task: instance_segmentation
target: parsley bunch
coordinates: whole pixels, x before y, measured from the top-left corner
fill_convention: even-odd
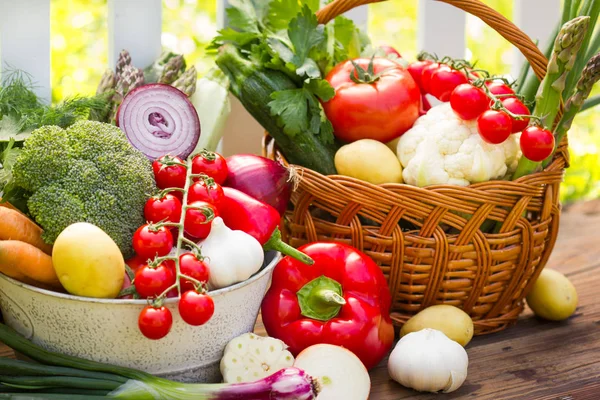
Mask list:
[[[245,58],[258,67],[283,72],[296,84],[296,88],[271,92],[271,100],[268,105],[272,117],[279,117],[286,135],[293,137],[301,133],[309,132],[317,136],[322,143],[329,144],[334,142],[333,129],[322,108],[320,101],[326,102],[334,96],[334,90],[323,77],[337,64],[350,58],[358,57],[369,45],[369,38],[360,31],[350,19],[340,16],[326,25],[319,24],[315,14],[319,6],[319,0],[300,1],[296,0],[229,0],[230,7],[226,10],[229,26],[218,33],[209,49],[216,50],[224,44],[233,44]]]

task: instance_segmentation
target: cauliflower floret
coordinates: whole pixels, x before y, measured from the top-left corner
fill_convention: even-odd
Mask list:
[[[472,183],[498,179],[515,170],[521,155],[517,135],[511,135],[505,142],[496,145],[487,143],[478,134],[476,121],[465,121],[456,116],[448,102],[432,108],[415,122],[414,126],[400,137],[397,147],[397,155],[403,167],[403,178],[406,183],[421,187],[439,184],[446,184],[466,186]]]

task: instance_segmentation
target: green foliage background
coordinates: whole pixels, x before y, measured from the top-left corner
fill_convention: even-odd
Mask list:
[[[51,0],[52,74],[52,95],[54,102],[76,94],[90,94],[94,92],[98,81],[107,64],[107,9],[106,0]],[[162,43],[164,47],[185,55],[187,62],[195,65],[201,74],[210,68],[212,61],[204,49],[216,32],[216,0],[163,0],[163,26]],[[600,197],[600,128],[600,108],[595,108],[579,115],[570,133],[571,166],[567,172],[561,193],[564,202]],[[391,0],[369,6],[369,33],[374,44],[389,44],[395,47],[409,60],[416,56],[417,0]],[[498,74],[509,73],[511,46],[498,34],[475,18],[467,18],[467,54],[482,67]],[[511,20],[513,12],[513,0],[483,0]],[[594,93],[600,93],[598,87]]]

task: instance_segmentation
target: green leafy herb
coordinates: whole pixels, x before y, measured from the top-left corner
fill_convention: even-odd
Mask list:
[[[20,152],[20,148],[15,146],[15,140],[13,139],[6,143],[4,150],[0,152],[0,191],[3,190],[4,186],[11,180],[12,176],[12,167],[16,161],[17,157]]]
[[[273,92],[268,107],[271,115],[278,118],[284,132],[292,138],[302,132],[312,132],[324,143],[333,143],[333,127],[324,114],[321,103],[329,100],[334,94],[334,89],[322,78],[335,65],[342,61],[360,56],[362,51],[369,45],[368,37],[360,31],[350,19],[340,16],[326,26],[319,24],[315,13],[320,5],[320,0],[301,1],[297,0],[235,0],[230,2],[231,7],[227,9],[229,27],[220,31],[209,48],[215,50],[225,44],[233,44],[239,51],[259,68],[282,71],[296,83],[297,88]]]

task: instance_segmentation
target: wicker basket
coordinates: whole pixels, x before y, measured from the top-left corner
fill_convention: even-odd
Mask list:
[[[465,187],[442,185],[423,188],[402,184],[374,185],[345,176],[325,176],[305,168],[298,167],[300,177],[298,189],[292,195],[291,210],[286,213],[284,235],[291,245],[296,246],[315,241],[337,241],[350,244],[363,251],[376,261],[386,276],[392,296],[392,317],[396,325],[401,325],[413,314],[430,305],[445,303],[460,307],[473,318],[476,335],[499,331],[515,323],[523,308],[523,300],[548,260],[557,236],[560,208],[558,192],[564,169],[569,165],[566,138],[556,153],[553,161],[544,171],[512,181],[490,181]],[[522,51],[539,79],[545,75],[547,60],[531,40],[511,22],[478,0],[439,0],[455,6],[480,18]],[[320,22],[325,23],[353,7],[382,0],[335,0],[317,13]],[[262,155],[285,162],[271,138],[265,133]],[[479,227],[487,219],[503,223],[499,233],[483,233]],[[456,233],[446,233],[451,226]]]

